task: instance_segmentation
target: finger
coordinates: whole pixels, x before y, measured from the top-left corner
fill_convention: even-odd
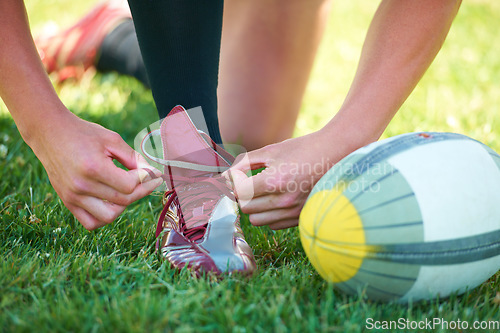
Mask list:
[[[106,202],[107,199],[104,200],[89,196],[82,196],[79,202],[80,202],[81,207],[65,203],[68,208],[82,225],[88,230],[93,230],[113,222],[124,210],[126,205],[115,204],[112,202]],[[156,179],[139,185],[137,190],[134,193],[123,200],[130,203],[139,199],[149,194],[162,183],[162,179]]]
[[[296,201],[293,196],[281,193],[275,194],[270,194],[254,198],[242,205],[240,202],[241,211],[246,214],[253,214],[265,212],[273,210],[288,209],[294,208],[298,205]]]
[[[229,174],[232,176],[232,180],[235,191],[235,195],[241,200],[240,205],[245,206],[253,199],[259,197],[268,195],[279,191],[279,187],[275,185],[275,173],[271,167],[254,176],[248,177],[241,171],[237,170],[231,170]]]
[[[142,155],[138,153],[134,150],[125,142],[118,136],[108,148],[108,150],[112,157],[115,159],[128,169],[130,170],[139,169],[146,169],[152,171],[156,177],[160,177],[162,174],[162,172],[152,166],[146,161]]]
[[[265,167],[268,165],[268,161],[267,154],[265,154],[263,148],[258,150],[252,151],[247,153],[241,154],[236,157],[235,161],[229,170],[239,170],[245,173],[251,170]],[[223,173],[224,174],[227,172]]]
[[[125,206],[130,204],[135,201],[140,199],[154,191],[155,189],[163,183],[163,179],[158,178],[138,184],[131,194],[124,194],[109,186],[105,184],[98,182],[93,183],[86,187],[88,189],[85,191],[81,191],[80,194],[93,197],[104,200],[108,201],[115,204]]]
[[[228,174],[230,178],[230,186],[233,188],[235,196],[238,198],[240,205],[244,204],[251,200],[254,196],[253,183],[250,179],[246,174],[239,170],[229,170]]]
[[[67,207],[84,228],[90,231],[90,230],[94,230],[105,225],[107,224],[98,220],[84,209],[77,206],[72,205],[68,204],[65,204]]]
[[[162,178],[157,178],[144,183],[141,183],[128,198],[130,202],[129,204],[138,200],[150,194],[160,186],[164,183]]]
[[[144,169],[140,169],[124,170],[116,166],[111,159],[104,163],[99,167],[94,167],[94,170],[86,170],[86,173],[89,178],[94,179],[107,186],[123,194],[132,194],[135,188],[140,184],[151,180],[152,176],[156,176],[156,174],[151,175],[151,173]]]
[[[118,205],[108,202],[104,200],[89,196],[82,196],[79,200],[79,207],[85,210],[101,223],[107,224],[111,223],[125,210],[126,206]]]
[[[116,133],[114,133],[115,136],[111,138],[107,144],[107,148],[112,157],[118,161],[124,166],[128,169],[138,169],[139,158],[140,154],[135,151]]]
[[[146,161],[142,155],[134,151],[134,153],[136,157],[136,161],[137,169],[142,169],[150,171],[151,172],[147,172],[153,177],[151,178],[157,178],[162,176],[163,174],[161,171],[152,166]],[[134,168],[129,168],[130,171]],[[150,174],[152,173],[153,175]]]
[[[252,225],[257,226],[271,225],[285,221],[298,220],[301,210],[298,206],[293,208],[285,209],[278,209],[259,213],[251,214],[249,216],[249,220]]]
[[[269,225],[269,227],[273,230],[279,230],[294,227],[298,226],[299,220],[297,219],[291,219],[289,220],[285,220],[274,223]]]

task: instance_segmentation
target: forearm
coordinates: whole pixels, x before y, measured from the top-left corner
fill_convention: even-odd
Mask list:
[[[323,130],[334,133],[341,131],[348,141],[356,148],[378,139],[394,115],[412,91],[440,50],[460,5],[460,1],[454,0],[439,1],[431,0],[410,1],[406,0],[384,0],[379,7],[371,24],[365,40],[356,74],[348,94],[339,112],[326,126]]]
[[[56,115],[68,111],[60,101],[46,73],[40,60],[30,33],[27,17],[23,1],[19,0],[0,1],[0,21],[2,25],[0,32],[0,95],[13,117],[23,138],[29,144],[36,132],[41,130],[42,124],[48,124],[50,119]]]

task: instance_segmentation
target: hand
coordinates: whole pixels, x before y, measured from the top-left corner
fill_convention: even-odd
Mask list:
[[[300,213],[311,190],[316,183],[331,166],[343,157],[341,148],[335,151],[335,145],[322,132],[316,132],[309,135],[284,141],[238,156],[233,166],[224,175],[233,182],[236,195],[238,199],[243,213],[249,214],[249,220],[255,226],[262,226],[267,225],[272,229],[282,229],[297,226]],[[265,168],[261,173],[248,178],[245,172],[259,168]]]
[[[92,230],[113,222],[129,204],[149,194],[162,182],[161,178],[152,179],[146,169],[150,170],[157,176],[161,175],[159,171],[153,168],[116,133],[106,129],[99,125],[85,121],[68,112],[43,131],[39,131],[32,145],[33,150],[46,169],[50,182],[66,206],[86,229]],[[117,167],[113,162],[114,158],[130,171]]]

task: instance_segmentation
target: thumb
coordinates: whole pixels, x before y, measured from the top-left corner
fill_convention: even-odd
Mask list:
[[[145,181],[150,178],[156,178],[161,176],[162,174],[159,170],[150,165],[144,158],[143,156],[134,150],[120,137],[120,140],[117,140],[108,146],[108,150],[112,157],[115,159],[129,170],[139,169],[139,176],[141,179],[141,181]]]
[[[227,180],[233,184],[235,194],[239,200],[240,206],[244,206],[256,196],[258,196],[265,192],[266,187],[264,173],[259,174],[255,176],[247,175],[248,171],[267,167],[269,163],[269,158],[265,148],[238,155],[234,163],[231,168],[223,173]]]
[[[264,149],[256,150],[238,155],[235,160],[235,161],[231,167],[228,171],[233,171],[238,170],[244,173],[253,170],[266,167],[268,163],[268,159]]]
[[[241,205],[252,198],[254,193],[253,184],[247,173],[253,169],[257,165],[261,166],[265,164],[263,160],[258,153],[258,150],[241,154],[237,156],[232,166],[221,174],[226,180],[233,187],[235,194]]]
[[[236,170],[229,170],[228,173],[230,177],[230,182],[233,188],[235,196],[236,196],[241,207],[245,206],[254,196],[254,188],[253,183],[251,177],[248,177],[246,174],[239,170],[235,169]]]

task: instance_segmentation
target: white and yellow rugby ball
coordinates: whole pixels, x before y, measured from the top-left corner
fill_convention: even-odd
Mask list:
[[[462,293],[481,284],[500,269],[500,156],[484,144],[462,135],[451,133],[409,133],[371,144],[350,154],[325,174],[313,189],[300,216],[299,228],[303,247],[311,262],[322,277],[347,293],[354,294],[364,291],[368,298],[376,300],[395,300],[401,302],[447,296],[453,293]]]

